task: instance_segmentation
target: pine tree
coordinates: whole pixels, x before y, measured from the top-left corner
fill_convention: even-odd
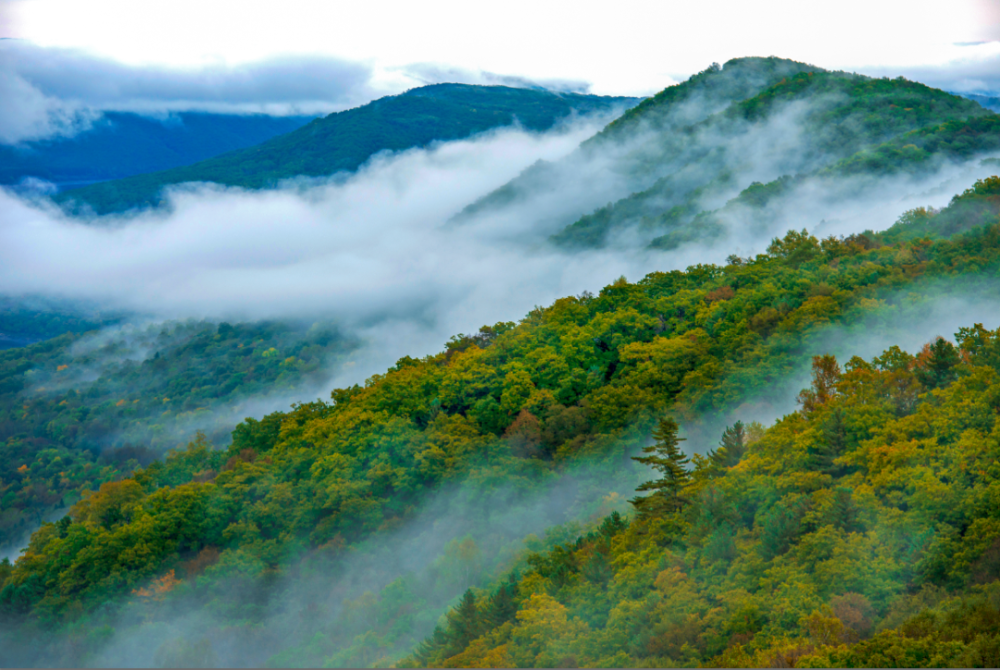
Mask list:
[[[816,443],[807,447],[808,461],[810,469],[837,477],[842,476],[848,472],[848,468],[837,465],[833,462],[845,452],[847,444],[846,424],[841,409],[836,407],[821,425],[821,437]]]
[[[746,451],[746,434],[743,422],[737,421],[734,425],[725,429],[718,449],[710,450],[708,456],[713,464],[721,468],[730,468],[739,463]]]
[[[957,376],[956,367],[960,361],[960,356],[956,347],[943,338],[939,337],[925,351],[921,358],[924,365],[919,368],[916,373],[919,381],[929,389],[941,388],[952,382]]]
[[[413,656],[422,667],[428,667],[439,664],[442,659],[441,651],[447,647],[449,643],[449,637],[445,630],[439,626],[435,626],[432,635],[419,644]]]
[[[449,623],[449,656],[457,654],[464,650],[472,640],[476,639],[482,633],[482,623],[475,596],[469,588],[464,594],[460,602],[448,615]]]
[[[507,583],[502,583],[498,589],[490,598],[484,615],[484,619],[489,629],[497,628],[504,623],[514,619],[518,608],[515,598],[517,594],[517,573],[510,573]]]
[[[655,440],[653,444],[643,448],[643,452],[650,455],[631,457],[636,461],[649,466],[661,473],[661,478],[643,483],[636,490],[653,492],[650,496],[633,498],[630,502],[637,508],[640,515],[660,515],[679,509],[689,501],[680,496],[680,492],[689,480],[690,476],[685,467],[689,460],[679,448],[679,442],[685,438],[677,438],[678,424],[670,417],[661,420],[652,435]]]
[[[828,514],[831,524],[842,529],[847,532],[852,532],[858,530],[859,524],[859,511],[852,498],[852,489],[845,487],[838,487],[835,491],[835,496]]]

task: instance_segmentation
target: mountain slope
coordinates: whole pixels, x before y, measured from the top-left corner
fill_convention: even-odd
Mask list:
[[[263,188],[296,176],[323,177],[342,171],[353,171],[380,151],[398,151],[425,146],[433,142],[461,139],[492,129],[518,123],[529,130],[542,131],[575,114],[608,113],[634,103],[635,99],[552,93],[545,91],[494,86],[475,86],[456,84],[439,84],[414,89],[400,95],[385,97],[363,106],[318,119],[295,131],[250,148],[232,152],[189,166],[73,190],[59,195],[58,202],[80,201],[103,213],[156,204],[162,187],[183,182],[210,182],[247,188]]]
[[[67,333],[39,344],[0,352],[0,555],[24,545],[30,532],[47,516],[76,502],[84,491],[124,476],[140,464],[148,465],[201,430],[216,444],[224,444],[233,425],[256,405],[284,406],[287,397],[309,392],[322,382],[336,358],[353,347],[353,342],[321,323],[308,327],[276,323],[226,324],[196,322],[164,322],[142,328],[131,327],[79,334]]]
[[[800,394],[801,408],[763,432],[734,425],[708,457],[696,456],[676,495],[666,487],[639,501],[631,523],[612,516],[600,528],[566,544],[528,557],[529,569],[492,592],[468,593],[438,630],[405,665],[447,667],[996,667],[1000,661],[1000,528],[997,400],[1000,396],[1000,332],[973,325],[956,333],[957,346],[938,338],[915,357],[894,347],[869,361],[854,356],[843,369],[832,355],[815,357],[813,385]],[[665,501],[658,511],[649,511],[658,496]]]
[[[426,659],[492,653],[519,621],[552,621],[555,627],[516,635],[533,655],[523,663],[560,664],[572,654],[606,665],[699,661],[765,629],[760,648],[800,631],[798,620],[840,593],[816,589],[790,609],[771,612],[769,590],[753,600],[730,598],[732,627],[701,619],[675,620],[668,596],[700,616],[713,607],[683,560],[704,561],[706,578],[722,583],[726,557],[746,555],[747,569],[732,576],[739,590],[771,565],[782,582],[799,584],[839,576],[827,559],[831,551],[853,560],[912,537],[909,519],[894,531],[869,519],[888,502],[873,500],[868,480],[844,480],[859,463],[838,461],[885,424],[907,439],[926,424],[916,395],[937,388],[929,400],[961,414],[942,434],[973,446],[971,429],[990,430],[994,388],[985,371],[956,372],[957,354],[914,365],[911,378],[890,375],[910,364],[901,352],[883,357],[885,393],[861,379],[857,410],[836,420],[835,404],[816,410],[813,424],[794,418],[760,439],[771,451],[750,454],[731,497],[697,489],[684,496],[724,520],[734,506],[735,541],[718,520],[668,516],[638,523],[611,519],[597,535],[566,548],[576,526],[527,543],[539,555],[523,560],[519,515],[541,526],[604,515],[647,475],[629,460],[666,412],[683,421],[693,446],[705,444],[717,418],[749,403],[782,405],[782,381],[809,362],[810,348],[835,323],[848,329],[842,340],[920,315],[919,282],[940,276],[970,284],[995,279],[1000,268],[1000,228],[995,223],[1000,177],[976,184],[937,216],[950,229],[963,210],[991,224],[936,242],[920,237],[926,229],[906,219],[889,233],[820,240],[792,231],[755,258],[652,274],[633,285],[622,279],[595,295],[563,299],[532,312],[519,324],[502,323],[450,341],[445,352],[419,360],[405,358],[361,387],[334,391],[332,403],[313,402],[236,427],[230,449],[212,452],[199,443],[119,482],[107,483],[57,523],[44,525],[20,560],[0,575],[0,615],[8,620],[6,647],[18,662],[120,664],[260,664],[273,653],[275,665],[367,665],[396,659],[431,629],[438,613],[471,583],[484,583],[516,564],[531,569],[493,601],[497,610],[478,619],[482,600],[461,604],[477,627],[451,629],[430,645]],[[991,530],[940,534],[940,543],[908,549],[930,567],[954,545],[975,563]],[[882,616],[914,581],[911,563],[890,564],[882,591],[853,591]],[[920,463],[900,483],[922,476],[929,494],[912,502],[917,539],[938,486]],[[792,554],[813,561],[805,577],[781,559],[805,532],[792,525],[807,519],[822,533]],[[456,515],[432,505],[432,492],[457,490]],[[983,516],[962,497],[953,528]],[[984,446],[975,440],[966,474],[976,478]],[[531,496],[555,487],[552,507],[534,507]],[[832,380],[809,396],[814,407],[828,402]],[[848,444],[822,449],[826,429]],[[399,551],[396,544],[415,538],[418,556]],[[752,545],[760,536],[772,538],[763,555]],[[610,544],[619,560],[593,558]],[[871,528],[881,533],[870,540],[849,535]],[[703,630],[720,637],[686,645]],[[682,542],[705,551],[687,560]],[[591,657],[573,647],[578,639],[595,651]],[[706,466],[698,475],[711,480],[721,471]],[[492,629],[497,634],[469,648],[469,643]],[[741,495],[762,499],[757,507],[742,503]],[[619,633],[616,616],[633,622]],[[863,453],[881,458],[876,444]],[[73,636],[56,632],[72,624]]]
[[[977,102],[985,108],[995,112],[1000,112],[1000,98],[981,95],[964,93],[960,94],[956,93],[957,94]]]
[[[227,115],[189,112],[175,113],[162,120],[132,113],[106,112],[86,130],[69,138],[58,138],[15,146],[0,145],[0,184],[15,184],[27,177],[39,178],[67,188],[83,183],[108,180],[185,165],[236,149],[251,146],[301,127],[313,118],[308,116]]]
[[[627,231],[659,248],[672,248],[689,241],[709,242],[715,230],[707,229],[701,219],[755,183],[819,174],[828,178],[820,191],[836,188],[831,176],[876,175],[912,168],[939,167],[943,159],[962,159],[997,148],[1000,126],[993,124],[994,115],[971,101],[906,80],[875,79],[842,73],[802,72],[786,78],[662,141],[650,158],[665,175],[649,187],[592,212],[551,237],[554,243],[569,248],[602,247]],[[918,134],[912,137],[907,133],[938,134],[941,123],[965,123],[951,132],[966,137],[966,155],[953,155],[950,143],[917,143]],[[923,144],[923,149],[907,153],[899,147]],[[641,123],[641,105],[634,110],[634,123]],[[968,124],[987,127],[969,132]],[[884,156],[891,145],[897,150]]]
[[[539,162],[506,185],[471,204],[455,217],[456,222],[466,221],[548,190],[565,188],[564,183],[586,179],[588,183],[581,193],[583,209],[576,216],[588,212],[587,204],[600,197],[619,198],[632,192],[644,189],[671,170],[663,155],[684,140],[684,129],[726,109],[730,104],[750,97],[786,78],[802,72],[822,72],[822,68],[774,57],[733,59],[722,66],[715,64],[685,81],[644,100],[611,123],[595,137],[583,143],[580,150],[556,163]],[[609,190],[594,182],[606,182],[620,176],[622,183]]]

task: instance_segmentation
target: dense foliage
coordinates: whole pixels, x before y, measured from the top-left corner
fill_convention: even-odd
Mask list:
[[[67,187],[182,166],[230,151],[251,146],[296,129],[313,119],[308,116],[231,115],[191,112],[173,113],[163,120],[125,112],[105,112],[86,129],[72,136],[23,143],[15,146],[0,145],[0,184],[15,184],[27,177],[35,177]]]
[[[653,248],[670,249],[695,240],[705,242],[728,232],[725,220],[751,220],[760,228],[773,220],[781,198],[809,182],[817,193],[835,189],[839,178],[864,176],[871,179],[893,173],[928,171],[947,161],[957,161],[1000,149],[1000,118],[969,100],[899,78],[894,80],[815,70],[787,74],[704,119],[692,115],[666,116],[672,106],[655,107],[658,96],[640,104],[589,143],[599,147],[598,141],[625,122],[636,127],[647,105],[653,119],[663,117],[692,123],[618,161],[629,168],[663,174],[656,182],[579,219],[552,237],[554,243],[571,248],[603,246],[627,228],[636,229]],[[686,87],[699,78],[703,87],[714,81],[729,82],[727,71],[747,69],[743,59],[709,70],[674,88],[687,99],[695,96]],[[778,145],[780,156],[761,155],[760,146]],[[863,184],[851,182],[852,198],[863,197]],[[824,206],[815,194],[810,203],[814,208]],[[763,170],[769,181],[757,183]],[[757,166],[748,172],[748,161]],[[873,180],[867,187],[878,188]]]
[[[395,579],[373,594],[355,593],[339,624],[308,613],[340,606],[344,592],[309,588],[309,598],[291,598],[279,575],[335,574],[354,558],[378,564],[375,541],[423,510],[431,492],[454,486],[466,491],[471,526],[489,529],[506,505],[487,493],[544,487],[575,464],[589,460],[595,467],[560,511],[563,520],[589,519],[617,495],[610,482],[621,471],[642,482],[626,465],[667,411],[685,427],[690,443],[706,444],[717,418],[752,400],[759,407],[783,402],[781,382],[808,364],[811,348],[836,322],[861,332],[919,315],[918,283],[937,278],[996,279],[1000,247],[996,179],[977,184],[930,218],[947,222],[952,210],[979,202],[993,208],[993,223],[948,239],[929,240],[905,220],[886,233],[821,240],[793,230],[756,258],[651,275],[631,285],[623,278],[596,295],[562,299],[515,324],[503,323],[451,340],[443,353],[418,360],[406,358],[360,387],[335,391],[331,403],[313,402],[236,427],[230,448],[214,452],[202,441],[85,498],[62,521],[43,525],[0,588],[0,612],[48,663],[99,653],[117,626],[128,636],[167,635],[145,651],[175,665],[189,653],[207,663],[213,649],[237,647],[240,662],[260,662],[261,649],[290,648],[275,660],[281,664],[366,664],[404,654],[462,583],[479,583],[518,560],[478,562],[476,543],[455,542],[436,564],[461,578],[419,586]],[[858,610],[883,616],[919,572],[907,571],[946,550],[965,517],[934,518],[914,500],[870,492],[866,461],[839,461],[897,421],[920,426],[911,416],[937,415],[947,401],[983,420],[947,430],[953,441],[988,419],[994,372],[967,368],[952,346],[938,345],[914,361],[899,351],[874,364],[853,361],[845,377],[830,363],[821,384],[803,396],[803,413],[784,420],[764,436],[756,425],[747,431],[748,457],[733,465],[740,449],[732,445],[698,461],[691,481],[670,484],[678,498],[629,524],[616,516],[579,542],[528,558],[529,572],[488,602],[470,593],[459,608],[493,617],[444,629],[417,660],[492,653],[503,663],[548,663],[575,657],[597,663],[692,662],[724,653],[733,639],[749,644],[730,653],[754,654],[801,634],[800,619],[841,594]],[[916,532],[935,531],[880,573],[878,591],[853,583],[848,593],[831,591],[827,549],[850,557],[907,540],[911,521]],[[214,616],[197,648],[184,635],[170,640],[168,620],[191,598]],[[849,383],[864,372],[881,384],[897,379],[903,396],[874,394],[874,405],[848,413]],[[974,517],[979,494],[960,490],[947,504]],[[780,599],[765,584],[793,599],[788,615],[765,608]],[[945,570],[933,583],[953,589],[964,573]],[[981,545],[955,540],[972,565]],[[618,603],[626,628],[606,628]],[[982,391],[971,405],[959,390],[971,384]],[[889,505],[913,507],[913,518],[892,514]],[[833,448],[817,437],[820,427],[837,436]],[[599,631],[615,650],[589,646]],[[718,638],[697,641],[704,622]],[[972,355],[972,335],[962,335],[962,351]],[[276,608],[286,616],[280,626],[267,617]],[[660,423],[660,441],[667,445],[670,427]],[[923,390],[941,388],[931,400],[918,398]],[[736,609],[719,609],[723,592]],[[800,546],[807,533],[818,533],[813,544]],[[995,335],[979,333],[987,351]],[[724,568],[742,555],[739,571]],[[762,534],[774,539],[758,550]]]
[[[349,342],[321,323],[309,328],[271,323],[229,325],[198,322],[171,322],[82,335],[69,333],[32,346],[0,352],[0,549],[9,549],[55,510],[64,509],[80,499],[81,493],[122,477],[139,465],[147,465],[171,448],[185,443],[200,429],[217,443],[225,442],[232,425],[247,412],[242,404],[251,399],[273,406],[286,404],[285,398],[323,381],[336,355],[349,349]]]
[[[408,661],[441,667],[672,667],[694,665],[752,667],[997,667],[1000,657],[1000,333],[977,326],[958,331],[958,347],[940,338],[914,357],[894,347],[870,361],[852,357],[843,371],[832,356],[815,357],[813,386],[800,395],[801,408],[761,434],[736,442],[744,453],[725,463],[725,448],[696,460],[673,505],[642,505],[634,522],[611,524],[530,560],[531,570],[492,595],[469,592],[438,632]],[[499,593],[507,603],[500,612],[495,604]]]
[[[579,177],[572,172],[578,164],[589,160],[612,165],[617,176],[627,176],[627,193],[646,191],[657,179],[676,171],[679,157],[691,161],[691,155],[683,156],[685,147],[699,149],[698,157],[704,157],[699,142],[691,137],[690,128],[739,101],[751,98],[763,90],[790,76],[803,72],[823,72],[821,68],[785,59],[771,58],[734,58],[723,67],[716,64],[684,81],[642,101],[609,124],[605,129],[582,144],[578,151],[555,163],[540,160],[511,181],[467,206],[454,220],[461,222],[481,213],[508,205],[533,192],[543,191],[568,167],[571,181]]]
[[[249,148],[234,151],[191,165],[72,190],[56,198],[58,202],[85,204],[98,213],[120,212],[131,208],[159,204],[164,186],[188,182],[209,182],[247,188],[264,188],[294,177],[325,177],[341,171],[354,171],[377,153],[423,147],[435,142],[462,139],[488,130],[518,123],[526,129],[537,131],[547,130],[574,114],[605,112],[634,103],[635,99],[572,94],[557,94],[542,90],[454,84],[438,84],[413,89],[401,95],[385,97],[363,106],[317,119],[298,129]]]

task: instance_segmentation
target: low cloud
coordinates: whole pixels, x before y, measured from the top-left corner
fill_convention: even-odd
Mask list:
[[[1000,41],[981,41],[961,44],[961,56],[943,64],[889,68],[863,68],[862,73],[874,76],[886,76],[891,77],[904,76],[908,79],[926,84],[933,87],[958,93],[994,96],[1000,95]]]
[[[398,68],[391,68],[391,71],[397,72],[421,85],[444,83],[461,83],[473,85],[500,86],[546,90],[563,93],[578,93],[585,94],[590,92],[591,86],[589,82],[581,80],[553,79],[532,79],[524,77],[505,75],[479,70],[471,70],[432,63],[417,63]]]
[[[680,269],[697,262],[724,263],[727,255],[762,253],[773,236],[804,227],[825,235],[888,228],[904,210],[918,205],[943,206],[985,170],[977,161],[916,181],[897,179],[869,183],[863,193],[844,183],[855,198],[836,198],[838,190],[816,193],[808,183],[787,198],[765,228],[741,225],[738,218],[726,221],[730,229],[724,240],[690,244],[671,252],[654,252],[624,235],[606,249],[563,252],[546,243],[547,237],[575,218],[583,202],[628,194],[629,183],[616,180],[607,168],[615,162],[591,157],[572,180],[565,173],[554,187],[520,195],[510,206],[464,219],[461,224],[445,224],[464,206],[505,183],[538,160],[558,161],[603,126],[607,119],[580,119],[544,135],[509,127],[477,138],[375,158],[356,174],[326,181],[291,181],[272,191],[250,192],[207,185],[184,185],[169,192],[165,210],[83,220],[71,218],[41,200],[26,200],[8,191],[0,193],[0,284],[8,295],[42,295],[71,300],[87,299],[110,308],[161,318],[255,319],[330,319],[365,342],[330,381],[330,387],[355,383],[407,356],[437,353],[450,336],[503,320],[518,320],[534,307],[585,291],[597,292],[622,274],[634,281],[654,270]],[[742,173],[748,179],[771,179],[788,167],[769,159]],[[786,148],[795,136],[785,127]],[[604,184],[589,192],[587,184]]]
[[[156,115],[195,110],[222,113],[309,114],[328,113],[353,107],[385,94],[372,84],[372,65],[326,57],[288,57],[235,66],[214,65],[195,69],[173,69],[157,66],[130,66],[75,50],[39,47],[19,40],[4,40],[0,42],[0,99],[5,100],[0,110],[0,143],[10,144],[59,136],[70,136],[86,128],[103,111],[128,111]]]
[[[537,232],[489,221],[453,229],[442,224],[469,202],[499,186],[538,159],[558,159],[605,124],[607,119],[581,119],[544,136],[508,128],[474,139],[377,158],[355,175],[321,184],[291,182],[276,191],[252,192],[201,185],[186,186],[172,191],[170,211],[84,221],[67,217],[54,207],[20,198],[9,191],[0,193],[0,284],[9,295],[41,295],[94,300],[107,306],[163,318],[217,318],[237,321],[264,318],[333,318],[345,326],[386,340],[385,356],[436,352],[452,333],[478,329],[483,323],[519,319],[535,305],[587,289],[596,291],[623,273],[635,277],[655,268],[654,260],[600,253],[568,257],[539,245]],[[385,360],[357,366],[370,372]]]

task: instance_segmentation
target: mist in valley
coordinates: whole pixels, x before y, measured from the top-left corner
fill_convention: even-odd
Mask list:
[[[291,393],[241,399],[189,428],[212,431],[360,382],[392,365],[399,357],[437,354],[451,336],[501,321],[518,321],[535,306],[604,287],[622,275],[635,282],[645,274],[763,253],[773,238],[793,229],[824,236],[887,229],[904,211],[919,206],[939,207],[996,168],[977,157],[965,163],[944,163],[921,175],[800,179],[762,212],[725,205],[751,184],[808,171],[830,159],[803,151],[803,121],[814,109],[792,105],[763,124],[740,126],[734,137],[704,125],[695,144],[684,144],[673,159],[644,172],[649,147],[673,143],[669,133],[721,111],[720,101],[695,100],[681,107],[666,128],[646,128],[624,141],[584,142],[606,125],[608,118],[580,118],[544,135],[508,128],[471,139],[375,158],[354,175],[286,183],[276,190],[252,192],[200,184],[171,190],[168,208],[109,217],[71,218],[44,200],[0,191],[0,282],[8,293],[90,301],[136,315],[133,323],[92,335],[71,353],[92,362],[62,382],[64,388],[89,384],[103,365],[144,362],[162,346],[153,336],[174,320],[331,322],[354,343],[312,383]],[[183,595],[166,603],[134,598],[119,615],[120,633],[109,635],[96,666],[163,664],[194,644],[204,663],[227,665],[257,664],[318,635],[319,657],[343,663],[393,660],[412,642],[429,634],[447,606],[469,586],[488,586],[523,562],[528,551],[572,540],[611,511],[625,511],[635,486],[649,475],[629,460],[647,441],[638,430],[602,458],[571,465],[560,473],[491,471],[488,450],[477,465],[478,481],[435,493],[400,527],[373,538],[345,556],[321,547],[269,583],[226,582],[224,587],[260,603],[266,614],[255,630],[224,630],[224,593]],[[1000,310],[994,286],[938,283],[920,290],[928,296],[904,309],[906,295],[887,295],[866,321],[829,327],[805,344],[808,352],[872,358],[893,343],[914,352],[933,338],[977,322],[997,328]],[[708,240],[690,239],[669,250],[648,247],[655,234],[638,218],[617,228],[599,248],[567,249],[548,240],[592,209],[670,179],[676,196],[650,201],[651,210],[667,209],[723,171],[731,179],[698,199],[703,210],[718,210],[723,233]],[[705,453],[732,420],[771,422],[796,408],[795,396],[810,380],[805,367],[785,379],[766,399],[751,399],[724,417],[707,417],[684,448],[690,453]],[[396,590],[428,597],[395,648],[364,647],[364,629],[379,626],[378,614]],[[502,196],[481,199],[512,182]]]

